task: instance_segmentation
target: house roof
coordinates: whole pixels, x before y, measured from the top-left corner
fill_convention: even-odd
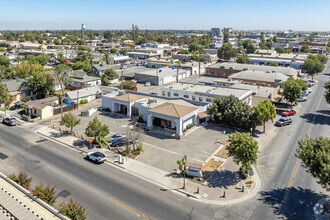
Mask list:
[[[17,78],[19,79],[7,80],[3,80],[2,83],[4,83],[6,85],[8,92],[17,92],[21,90],[26,82],[24,79],[21,79]]]
[[[186,106],[172,103],[167,102],[165,103],[150,109],[147,111],[157,113],[174,117],[179,118],[180,118],[196,110],[197,110],[197,108],[191,107]]]
[[[100,94],[102,93],[101,89],[97,86],[93,86],[95,87],[89,87],[77,90],[71,91],[66,93],[65,96],[70,98],[71,99],[77,99],[77,94],[79,94],[79,98],[87,97],[88,96],[93,95]]]
[[[133,102],[137,100],[145,98],[144,96],[134,94],[128,93],[126,94],[114,97],[113,98],[113,99],[126,102]]]
[[[49,103],[54,101],[58,101],[58,97],[56,96],[52,96],[54,97],[50,97],[38,100],[28,100],[30,101],[26,102],[26,106],[30,108],[42,109],[49,105]]]

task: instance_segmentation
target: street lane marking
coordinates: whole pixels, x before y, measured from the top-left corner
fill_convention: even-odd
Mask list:
[[[151,218],[147,216],[146,216],[142,213],[131,207],[111,197],[109,199],[118,204],[124,207],[137,214],[145,218],[146,219],[151,220]]]
[[[260,157],[258,157],[259,160],[264,158],[272,156],[280,153],[284,151],[280,151],[278,152],[264,156]]]
[[[276,161],[269,163],[258,166],[260,168],[264,166],[276,163],[278,162]]]
[[[289,195],[290,189],[293,183],[293,181],[298,170],[301,160],[299,157],[296,163],[292,174],[288,185],[287,190],[284,197],[283,202],[284,204],[287,200]],[[312,120],[307,133],[307,136],[309,136],[311,132],[316,115],[317,114],[314,114],[313,119],[314,120]],[[324,98],[323,95],[321,95],[319,99],[319,101],[316,108],[315,112],[318,111],[321,103],[321,100]],[[321,92],[321,94],[323,94],[324,90],[324,86]]]

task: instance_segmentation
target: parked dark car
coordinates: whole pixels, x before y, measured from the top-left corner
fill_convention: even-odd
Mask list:
[[[18,122],[15,118],[11,117],[9,118],[7,118],[3,119],[3,123],[9,125],[14,126],[18,124]]]
[[[132,139],[125,137],[121,137],[123,138],[118,138],[113,141],[110,146],[113,147],[123,146],[124,145],[129,144],[129,145],[133,143]]]
[[[285,117],[287,118],[281,118],[277,121],[275,123],[276,126],[280,126],[281,127],[286,125],[290,125],[292,122],[291,118]]]

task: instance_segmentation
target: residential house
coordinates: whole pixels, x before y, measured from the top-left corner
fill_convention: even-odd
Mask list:
[[[92,86],[94,87],[90,87],[74,90],[75,91],[70,91],[64,94],[63,98],[64,102],[70,104],[74,102],[80,103],[79,102],[84,99],[85,99],[89,102],[98,98],[101,97],[102,93],[102,91],[99,86]]]
[[[26,101],[31,99],[31,92],[28,86],[28,84],[24,79],[16,78],[17,79],[9,80],[3,80],[0,82],[4,83],[7,88],[8,91],[12,98],[12,103],[13,103],[21,101]]]
[[[101,79],[97,77],[90,76],[82,70],[76,70],[71,73],[70,76],[71,79],[70,86],[77,88],[84,88],[97,86],[101,86]]]
[[[51,76],[54,80],[54,90],[57,91],[61,90],[63,86],[63,84],[61,84],[58,80],[56,76],[56,74],[54,70],[48,70],[46,71],[45,72],[45,73]]]
[[[42,119],[48,118],[53,116],[54,108],[55,107],[57,107],[59,103],[59,98],[56,96],[52,97],[51,97],[38,100],[30,100],[25,104],[26,106],[25,111],[26,115],[30,115],[30,116]]]

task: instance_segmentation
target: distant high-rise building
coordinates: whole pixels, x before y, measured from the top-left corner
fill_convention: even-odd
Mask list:
[[[223,32],[229,34],[233,34],[233,29],[231,28],[225,28],[224,26]]]
[[[221,32],[220,28],[211,28],[211,36],[214,37],[220,37],[221,36]]]
[[[81,33],[84,37],[85,33],[85,24],[82,24],[81,27]]]

